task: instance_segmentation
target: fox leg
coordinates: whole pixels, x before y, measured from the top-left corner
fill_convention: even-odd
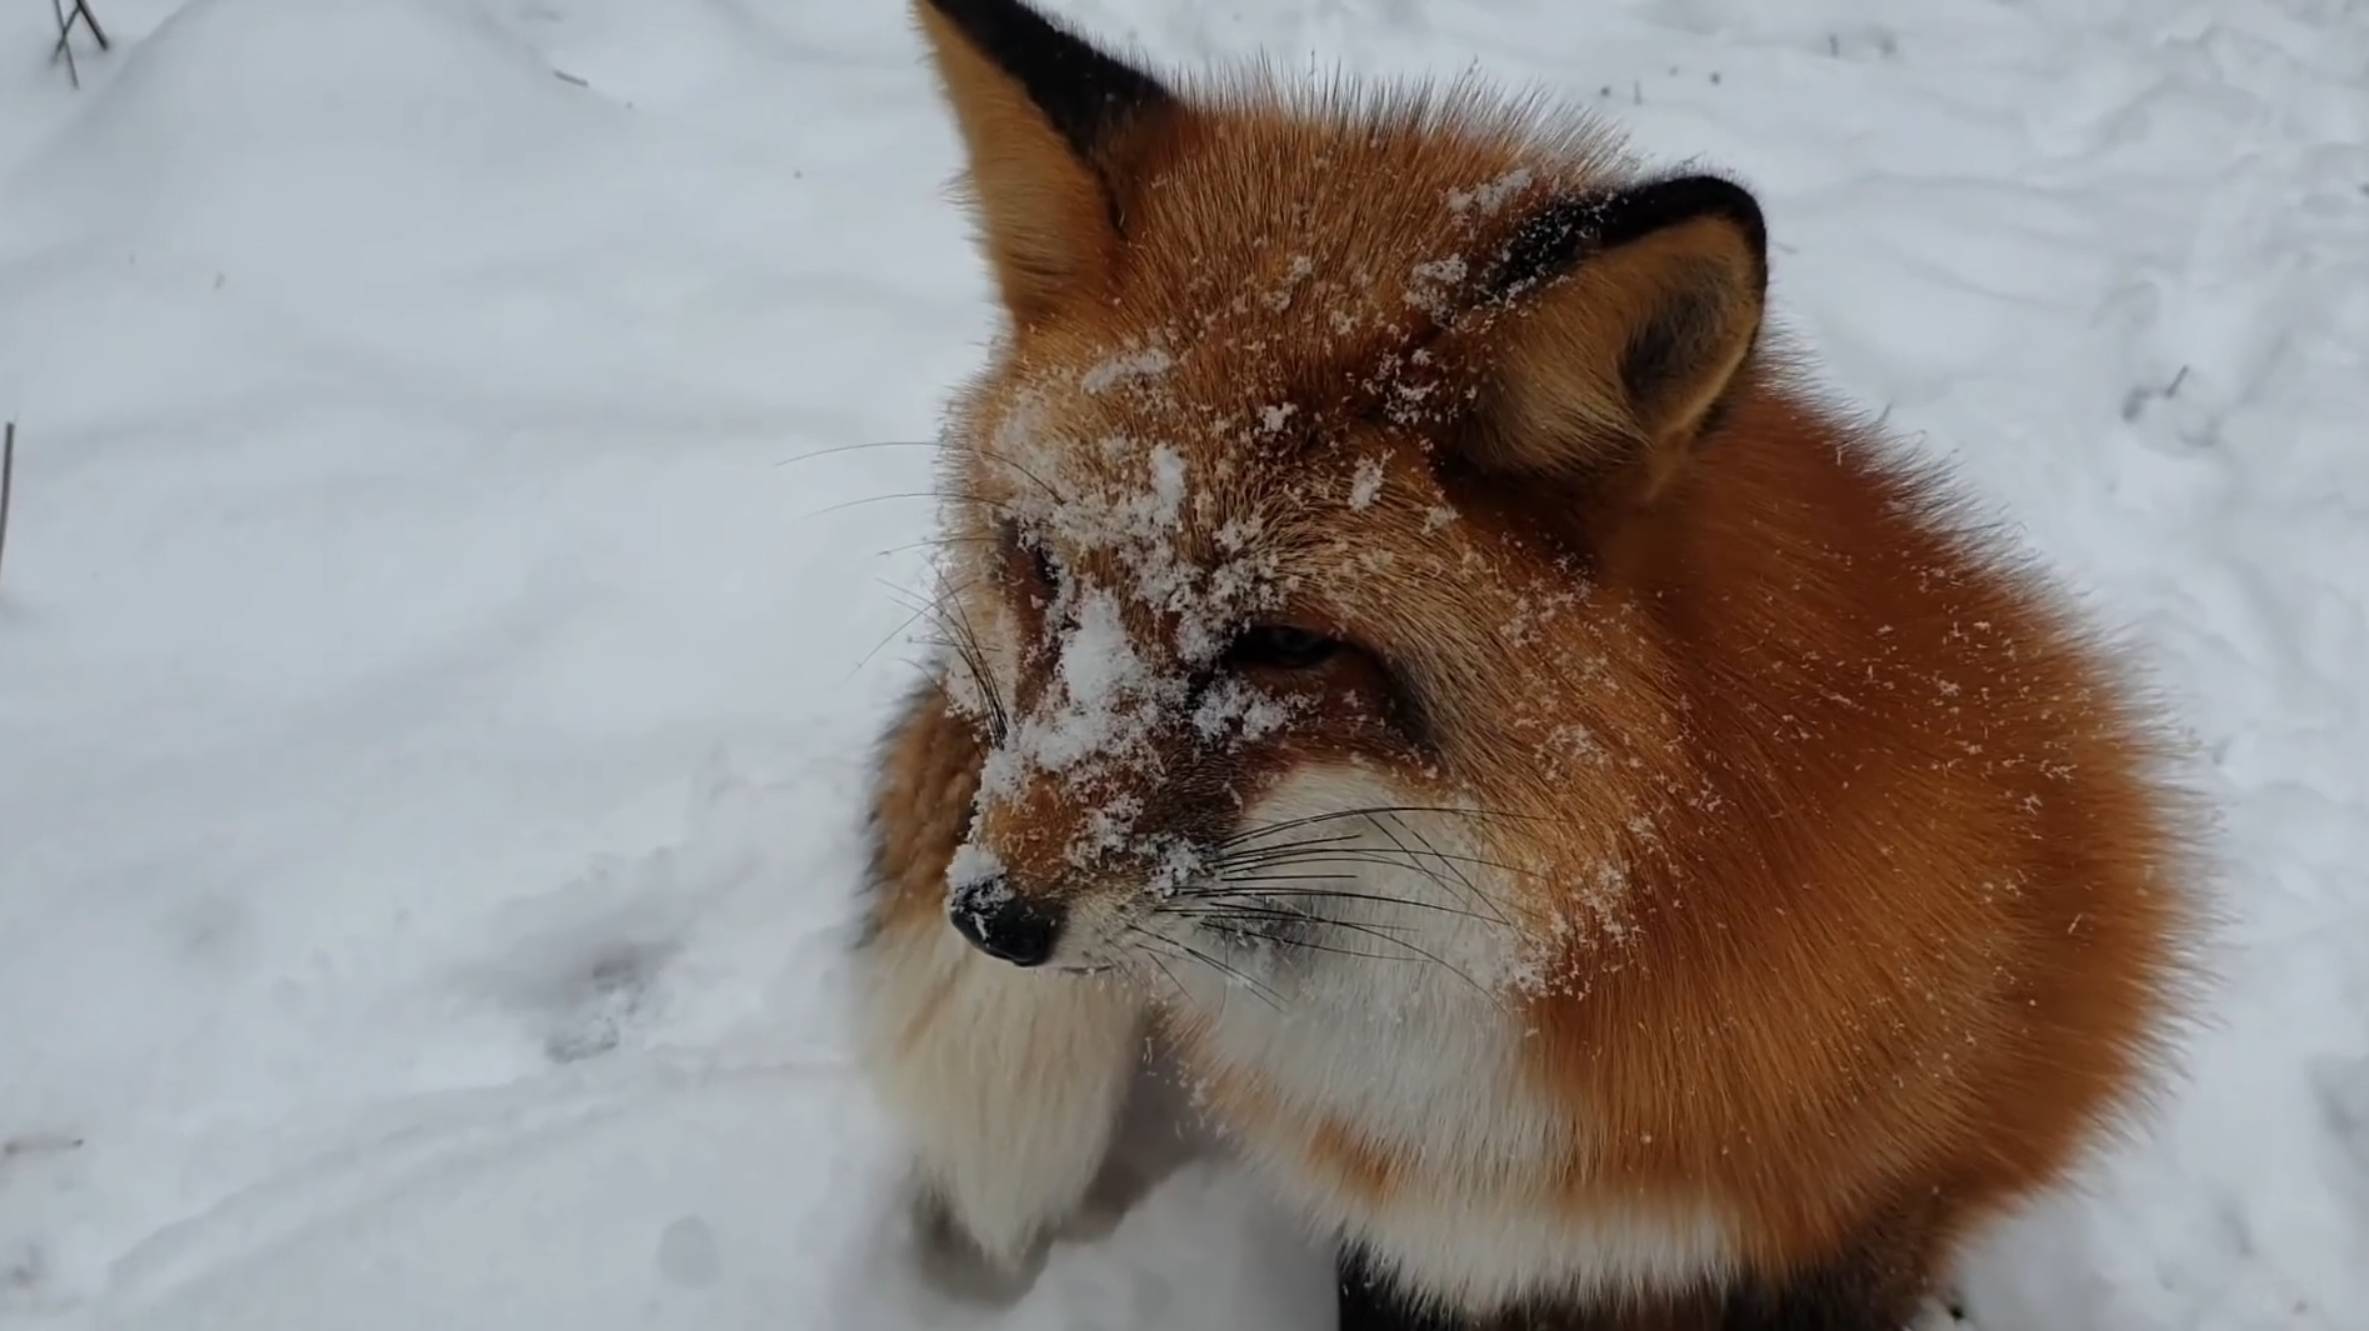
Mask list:
[[[874,810],[876,839],[870,920],[856,957],[861,1057],[873,1086],[909,1141],[923,1214],[975,1250],[991,1270],[1010,1273],[1027,1266],[1047,1236],[1079,1210],[1109,1153],[1140,1057],[1140,1002],[1125,988],[1090,978],[1036,974],[988,957],[957,935],[945,912],[945,866],[968,827],[980,756],[974,734],[934,687],[913,699],[892,729],[883,756]]]

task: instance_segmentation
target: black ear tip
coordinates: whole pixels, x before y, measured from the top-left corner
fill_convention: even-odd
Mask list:
[[[1598,252],[1623,246],[1670,227],[1709,216],[1727,219],[1738,228],[1764,283],[1766,279],[1766,227],[1759,204],[1748,188],[1717,174],[1687,174],[1650,180],[1601,194],[1570,195],[1554,201],[1522,223],[1508,240],[1493,278],[1493,290],[1502,295]]]
[[[1160,80],[1107,53],[1021,0],[920,0],[923,5],[946,21],[987,59],[1017,81],[1052,124],[1081,155],[1091,156],[1112,126],[1132,114],[1173,100]]]
[[[1755,252],[1764,252],[1766,245],[1766,223],[1758,198],[1744,184],[1723,176],[1702,174],[1678,178],[1675,183],[1695,192],[1700,204],[1698,211],[1715,213],[1731,219],[1746,233]]]
[[[1611,245],[1702,216],[1718,216],[1733,222],[1744,235],[1754,255],[1766,262],[1766,223],[1757,199],[1745,186],[1727,177],[1711,174],[1688,174],[1652,181],[1633,187],[1611,200],[1601,234],[1602,244]]]

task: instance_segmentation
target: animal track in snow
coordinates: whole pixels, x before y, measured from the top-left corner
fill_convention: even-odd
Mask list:
[[[663,850],[624,864],[606,866],[559,890],[526,900],[497,915],[495,953],[470,969],[465,982],[521,1018],[549,1061],[564,1065],[602,1056],[628,1042],[633,1031],[658,1007],[664,970],[679,950],[686,925],[673,852]]]

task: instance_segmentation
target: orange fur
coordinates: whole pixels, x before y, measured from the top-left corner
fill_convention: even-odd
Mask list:
[[[1120,146],[1079,156],[959,29],[921,6],[969,147],[987,243],[1014,325],[957,412],[947,459],[955,556],[948,592],[992,689],[1017,713],[1060,693],[1058,626],[1005,524],[1039,493],[1130,495],[1152,484],[1142,444],[1157,440],[1192,480],[1161,556],[1205,575],[1252,546],[1267,595],[1227,613],[1312,627],[1361,649],[1317,669],[1255,680],[1294,708],[1290,725],[1218,751],[1190,726],[1152,727],[1140,763],[1087,776],[1039,771],[977,793],[978,715],[925,698],[895,742],[883,806],[888,928],[943,929],[945,863],[968,828],[1026,894],[1130,920],[1153,860],[1139,837],[1080,851],[1115,802],[1142,809],[1139,828],[1205,845],[1310,763],[1376,773],[1409,803],[1471,804],[1494,901],[1523,932],[1525,973],[1499,1008],[1518,1065],[1502,1095],[1565,1108],[1568,1121],[1533,1141],[1454,1150],[1293,1098],[1212,1035],[1220,1015],[1185,998],[1165,1015],[1226,1126],[1371,1208],[1499,1197],[1578,1217],[1675,1200],[1733,1221],[1732,1278],[1770,1287],[1849,1259],[1877,1302],[1913,1297],[1970,1224],[2065,1173],[2146,1084],[2175,1018],[2193,909],[2192,814],[2163,778],[2159,733],[2118,665],[2050,590],[1874,433],[1822,406],[1761,333],[1759,236],[1728,215],[1687,214],[1506,294],[1486,291],[1487,272],[1557,200],[1638,189],[1641,178],[1590,123],[1494,104],[1479,92],[1292,95],[1247,78],[1115,123]],[[1189,611],[1128,600],[1125,636],[1152,671],[1196,671]],[[1056,532],[1059,570],[1080,585],[1124,585],[1133,554]],[[1718,1298],[1681,1285],[1620,1294],[1637,1318],[1714,1316]]]

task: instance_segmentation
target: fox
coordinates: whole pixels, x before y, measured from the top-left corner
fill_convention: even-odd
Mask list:
[[[883,729],[868,801],[871,853],[852,965],[860,1065],[910,1160],[914,1204],[988,1271],[1017,1271],[1093,1203],[1148,1048],[1159,1050],[1226,1154],[1335,1252],[1341,1327],[1897,1328],[1929,1313],[1972,1237],[2125,1138],[2158,1094],[2194,998],[2207,814],[2179,777],[2169,709],[2075,598],[1870,418],[1830,402],[1768,314],[1769,229],[1757,196],[1731,176],[1642,164],[1600,118],[1464,76],[1445,84],[1294,83],[1266,69],[1163,73],[1015,0],[916,0],[910,5],[967,162],[960,184],[1001,321],[982,370],[953,394],[935,456],[940,504],[928,668]]]

